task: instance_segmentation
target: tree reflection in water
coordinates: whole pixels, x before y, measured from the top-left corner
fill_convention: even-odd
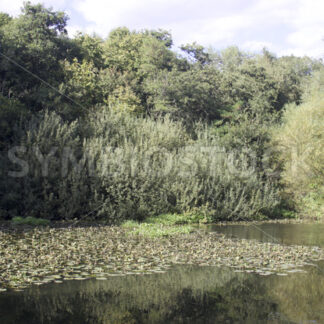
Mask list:
[[[61,284],[52,284],[42,287],[35,287],[19,293],[8,292],[0,295],[0,315],[1,323],[96,323],[101,324],[115,323],[243,323],[296,323],[302,321],[313,320],[319,323],[324,322],[324,315],[321,311],[324,299],[324,293],[321,288],[324,284],[324,274],[315,267],[310,268],[310,274],[292,274],[287,277],[270,276],[264,277],[213,267],[178,266],[164,274],[157,274],[137,276],[113,277],[105,281],[92,280],[80,281],[68,281]]]

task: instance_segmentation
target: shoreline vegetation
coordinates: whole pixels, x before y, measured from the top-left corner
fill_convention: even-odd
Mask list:
[[[189,217],[185,214],[162,214],[158,216],[148,217],[141,221],[137,221],[129,220],[122,222],[119,226],[123,228],[137,228],[142,225],[146,226],[153,225],[161,226],[188,225],[188,227],[193,226],[215,225],[222,226],[234,225],[269,224],[310,224],[317,223],[321,224],[324,223],[323,218],[313,217],[302,217],[298,218],[296,213],[295,217],[257,220],[252,220],[244,221],[246,220],[232,221],[218,221],[214,222],[211,220],[208,221],[204,216],[200,215],[193,217]],[[76,220],[61,221],[63,220],[55,221],[50,221],[46,219],[31,217],[15,217],[9,221],[0,221],[0,230],[22,230],[26,229],[27,230],[36,227],[48,227],[52,228],[73,227],[102,226],[110,226],[104,221],[100,220],[95,222],[91,221],[75,219]]]

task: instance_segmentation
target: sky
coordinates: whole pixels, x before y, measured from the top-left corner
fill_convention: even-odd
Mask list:
[[[45,0],[40,2],[56,10],[65,11],[70,18],[68,25],[68,33],[72,36],[78,31],[97,34],[103,37],[107,37],[110,31],[117,27],[125,26],[132,30],[151,29],[164,29],[170,31],[176,47],[193,42],[218,50],[222,50],[228,46],[237,45],[240,49],[252,52],[259,52],[264,47],[279,56],[290,55],[302,56],[306,55],[317,58],[324,58],[324,1],[320,0]],[[23,2],[19,0],[0,0],[0,10],[14,16],[19,15]],[[35,4],[41,1],[30,1]]]

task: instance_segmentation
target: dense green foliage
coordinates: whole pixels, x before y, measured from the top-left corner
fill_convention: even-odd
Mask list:
[[[273,140],[279,154],[279,163],[282,169],[282,180],[285,186],[285,190],[296,203],[297,206],[303,214],[315,217],[321,217],[324,212],[324,201],[323,197],[324,189],[324,172],[323,168],[324,162],[324,98],[322,92],[317,89],[321,87],[321,76],[311,83],[308,93],[305,96],[304,101],[299,107],[294,104],[288,105],[285,111],[282,125],[274,129]]]
[[[7,204],[15,206],[13,213],[53,219],[71,219],[90,213],[111,222],[126,219],[142,219],[147,216],[170,212],[180,213],[199,208],[208,209],[215,219],[247,219],[262,213],[269,216],[272,209],[279,204],[279,197],[268,179],[263,179],[253,166],[249,166],[248,158],[240,153],[228,153],[218,146],[216,139],[209,138],[208,130],[196,130],[197,140],[190,139],[180,122],[174,122],[166,118],[158,120],[135,118],[126,113],[117,113],[107,108],[102,108],[88,118],[87,127],[81,127],[76,121],[71,123],[65,122],[55,113],[46,113],[40,118],[31,120],[26,133],[21,140],[21,146],[26,148],[21,157],[29,166],[28,175],[10,179],[18,185],[11,202],[7,194]],[[48,164],[41,165],[40,161],[51,155]],[[87,137],[81,139],[83,132],[87,132]],[[77,161],[74,165],[73,158]]]
[[[0,159],[0,218],[7,219],[17,216],[33,216],[52,220],[69,219],[100,219],[114,224],[126,219],[138,220],[166,213],[184,213],[189,217],[207,219],[208,221],[253,219],[267,217],[278,217],[287,204],[278,172],[274,172],[270,130],[280,122],[284,106],[288,103],[293,108],[316,87],[312,84],[323,68],[322,62],[305,57],[277,57],[265,50],[260,54],[245,53],[234,47],[218,52],[209,52],[196,43],[181,46],[181,54],[172,50],[172,38],[169,32],[161,30],[130,31],[126,28],[118,28],[110,32],[106,39],[81,33],[71,40],[66,33],[67,14],[26,3],[19,18],[12,18],[5,14],[0,14],[0,148],[2,152]]]

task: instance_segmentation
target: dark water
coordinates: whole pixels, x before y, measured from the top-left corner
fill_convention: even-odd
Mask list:
[[[105,281],[90,280],[80,281],[67,281],[62,284],[50,284],[46,286],[31,288],[22,292],[8,292],[0,294],[0,324],[21,323],[73,323],[77,324],[88,323],[119,323],[123,324],[132,323],[232,323],[324,323],[324,262],[319,262],[318,267],[310,266],[306,268],[307,273],[293,273],[285,277],[273,275],[265,277],[244,273],[238,273],[226,268],[187,266],[178,266],[163,274],[112,277]],[[227,226],[217,230],[241,237],[265,240],[269,239],[267,232],[285,244],[298,243],[323,246],[324,227],[320,225],[287,225],[273,224],[271,225],[262,225],[263,234],[255,228],[243,226]]]

